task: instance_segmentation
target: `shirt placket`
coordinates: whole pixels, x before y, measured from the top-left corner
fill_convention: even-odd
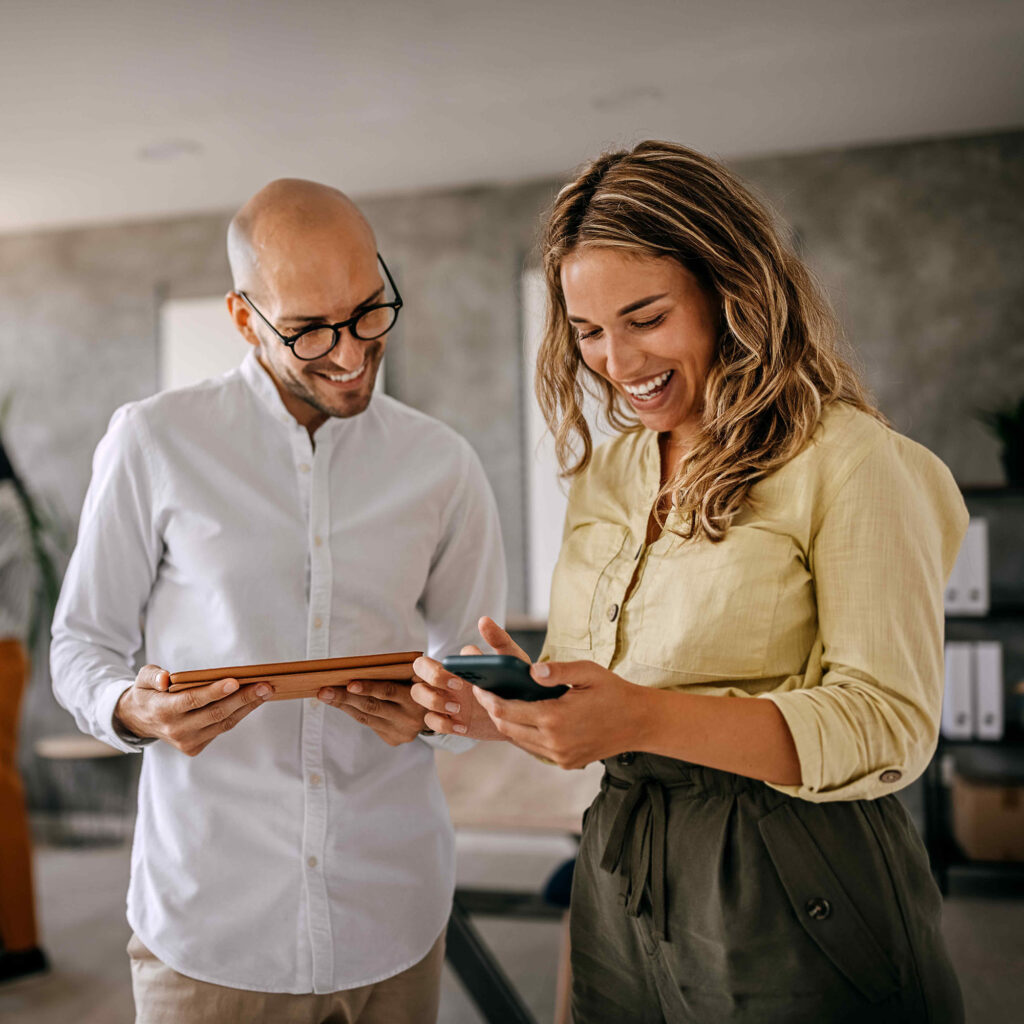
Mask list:
[[[326,876],[327,783],[324,768],[323,734],[326,706],[315,697],[307,700],[303,709],[302,760],[305,810],[302,843],[303,869],[305,873],[312,963],[312,980],[314,992],[329,992],[334,990],[334,951]],[[293,443],[296,474],[307,527],[307,630],[306,657],[310,660],[329,656],[332,583],[332,571],[329,538],[330,504],[329,474],[330,446],[327,438],[319,439],[315,449],[305,431]]]

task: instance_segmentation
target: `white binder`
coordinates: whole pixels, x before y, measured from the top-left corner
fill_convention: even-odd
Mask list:
[[[1004,698],[1002,644],[996,640],[974,643],[974,724],[975,734],[979,739],[998,740],[1002,738],[1004,727]]]
[[[944,602],[946,612],[950,614],[983,616],[989,612],[988,523],[984,517],[971,517],[963,543],[946,588]]]
[[[951,641],[945,644],[945,686],[941,720],[941,731],[943,736],[949,739],[971,739],[974,731],[973,716],[972,671],[973,653],[971,643]]]

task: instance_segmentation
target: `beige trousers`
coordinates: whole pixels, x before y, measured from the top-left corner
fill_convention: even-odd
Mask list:
[[[173,970],[155,957],[133,933],[128,945],[137,1024],[435,1024],[438,1011],[445,944],[443,932],[424,959],[397,975],[377,983],[327,994],[266,993],[231,988],[192,979]]]

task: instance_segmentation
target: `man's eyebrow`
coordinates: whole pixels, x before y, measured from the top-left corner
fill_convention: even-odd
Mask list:
[[[292,316],[281,317],[277,322],[283,324],[297,324],[330,323],[323,315],[315,316],[309,316],[296,315]],[[374,293],[354,307],[353,314],[358,310],[373,303],[382,296],[386,287],[382,284]]]
[[[617,317],[622,317],[664,297],[669,294],[666,292],[655,295],[649,296],[628,304],[620,309],[616,314]],[[582,317],[578,317],[570,315],[568,319],[571,323],[591,322]]]

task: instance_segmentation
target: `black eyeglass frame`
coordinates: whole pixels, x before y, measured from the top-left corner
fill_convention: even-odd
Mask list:
[[[325,323],[313,324],[290,336],[281,333],[258,308],[243,290],[237,293],[247,304],[274,333],[284,345],[290,349],[294,357],[302,361],[313,361],[326,355],[336,347],[340,340],[342,331],[348,328],[354,337],[362,341],[371,341],[382,337],[395,327],[398,318],[398,314],[404,303],[392,276],[382,256],[377,252],[377,258],[396,297],[393,302],[377,303],[365,307],[352,317],[344,321],[332,324]],[[368,313],[381,308],[395,309],[395,317],[389,326],[383,331],[371,337],[364,337],[353,329],[356,322]],[[333,330],[333,341],[327,349],[315,356],[303,357],[296,352],[295,346],[301,338],[307,334],[326,329]]]

